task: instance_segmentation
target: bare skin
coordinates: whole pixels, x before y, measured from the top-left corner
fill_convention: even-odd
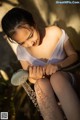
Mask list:
[[[52,115],[51,119],[50,118],[46,118],[44,117],[45,120],[59,120],[63,120],[63,117],[57,105],[57,103],[54,94],[54,92],[57,96],[62,105],[63,110],[68,120],[80,120],[80,114],[79,116],[80,110],[80,103],[74,91],[71,86],[70,82],[69,81],[70,79],[67,73],[58,72],[58,66],[60,66],[63,68],[68,66],[72,64],[77,61],[78,57],[77,54],[73,48],[71,44],[68,39],[68,41],[64,42],[64,49],[66,53],[67,57],[67,58],[59,63],[55,64],[47,64],[47,65],[43,67],[37,66],[39,67],[36,67],[30,64],[29,62],[25,61],[20,61],[21,64],[24,70],[25,68],[25,70],[29,69],[29,80],[30,82],[35,84],[35,88],[36,94],[37,95],[37,93],[36,84],[39,84],[40,87],[43,92],[45,92],[45,95],[46,93],[48,97],[46,102],[49,102],[49,97],[52,97],[53,101],[51,105],[49,107],[54,106],[54,114],[59,116],[58,117],[57,119],[52,113],[48,111],[50,117]],[[57,44],[61,37],[62,33],[61,29],[55,26],[51,26],[53,27],[47,27],[45,30],[45,35],[43,39],[41,44],[39,46],[40,38],[38,31],[33,28],[32,29],[33,32],[32,32],[28,30],[23,29],[25,28],[21,28],[17,29],[17,33],[13,36],[13,39],[17,41],[20,44],[27,49],[30,54],[36,58],[44,60],[45,59],[46,59],[46,63],[51,56]],[[48,80],[48,78],[44,77],[43,79],[44,75],[51,75],[50,80]],[[38,105],[39,103],[38,95],[37,97],[38,101]],[[44,97],[43,93],[42,96]],[[46,79],[46,84],[45,82]],[[64,91],[65,89],[65,93]],[[43,107],[43,104],[42,105]],[[45,109],[46,111],[46,108]]]
[[[51,26],[53,27],[49,27],[45,29],[46,32],[41,44],[39,46],[40,37],[38,32],[36,31],[34,31],[34,33],[30,39],[28,40],[25,39],[30,35],[30,31],[27,30],[26,32],[26,30],[22,28],[23,29],[19,29],[16,31],[18,31],[16,35],[13,36],[13,37],[18,43],[22,43],[24,40],[24,43],[22,44],[21,45],[27,49],[30,54],[36,58],[43,60],[46,59],[46,63],[47,61],[51,56],[62,34],[62,33],[61,29],[55,26]],[[63,68],[68,66],[72,64],[76,61],[77,61],[78,57],[77,54],[73,48],[70,42],[68,41],[64,43],[64,49],[67,55],[67,57],[64,61],[60,61],[62,62],[56,64],[56,65],[49,65],[44,66],[43,71],[45,70],[45,71],[47,75],[50,74],[51,74],[57,71],[58,70],[58,66],[56,66],[58,65],[62,67]],[[25,61],[20,61],[23,68],[23,69],[27,69],[30,65],[31,66],[29,62]],[[52,71],[55,71],[51,73],[49,73],[50,70],[48,69],[52,69]],[[37,41],[35,45],[32,44],[35,43],[36,40]],[[27,35],[25,34],[28,33]],[[46,53],[47,51],[47,55]],[[33,84],[33,81],[32,82]]]

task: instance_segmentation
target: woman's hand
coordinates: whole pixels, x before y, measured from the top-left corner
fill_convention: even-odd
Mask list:
[[[56,64],[52,65],[54,64],[49,64],[45,66],[44,65],[43,70],[46,75],[50,75],[56,72],[57,70],[58,72],[58,66]]]
[[[39,66],[35,67],[37,66],[33,66],[29,67],[29,78],[34,79],[34,80],[41,79],[43,76],[43,71],[42,67]]]

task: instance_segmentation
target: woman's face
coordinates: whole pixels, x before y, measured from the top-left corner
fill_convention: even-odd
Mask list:
[[[38,31],[32,27],[28,29],[23,27],[22,28],[18,28],[17,27],[16,32],[13,36],[13,39],[19,44],[26,48],[28,47],[37,46],[39,45],[40,40],[40,36]]]

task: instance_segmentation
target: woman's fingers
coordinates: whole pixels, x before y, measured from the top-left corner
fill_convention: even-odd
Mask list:
[[[37,72],[39,75],[40,69],[39,65],[38,67],[36,67]]]
[[[29,67],[29,74],[32,74],[33,72],[33,71],[32,67]]]
[[[56,65],[49,64],[45,66],[45,73],[48,75],[50,75],[56,72],[57,71],[56,66]]]
[[[43,72],[42,67],[38,66],[37,67],[35,66],[31,67],[29,67],[29,77],[36,79],[39,79],[43,77]]]
[[[43,75],[43,71],[42,67],[38,66],[37,69],[37,73],[40,77],[41,75],[41,79]]]
[[[48,66],[47,64],[45,71],[47,75],[50,75],[51,69],[52,69],[50,63]]]
[[[35,75],[37,71],[36,66],[33,66],[33,72]]]
[[[42,69],[43,73],[44,76],[46,73],[46,67],[45,65]]]
[[[42,78],[43,76],[43,75],[47,74],[45,75],[50,75],[56,72],[57,70],[57,69],[56,65],[49,64],[43,67],[37,66],[33,66],[29,68],[29,73],[31,78],[32,77],[38,79],[38,78]]]
[[[40,78],[42,78],[46,73],[46,75],[50,75],[56,72],[57,70],[57,69],[56,65],[49,64],[43,67],[39,66],[30,66],[29,69],[29,76],[37,79]]]
[[[43,68],[41,67],[40,66],[39,71],[40,74],[43,78],[44,73],[43,72]]]

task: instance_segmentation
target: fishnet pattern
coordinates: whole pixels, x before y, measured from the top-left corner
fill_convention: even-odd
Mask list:
[[[44,119],[45,120],[59,120],[57,116],[56,117],[54,110],[55,112],[54,104],[53,106],[52,98],[50,98],[44,93],[43,92],[40,87],[38,83],[36,81],[35,85],[35,89],[37,100],[41,114]]]

